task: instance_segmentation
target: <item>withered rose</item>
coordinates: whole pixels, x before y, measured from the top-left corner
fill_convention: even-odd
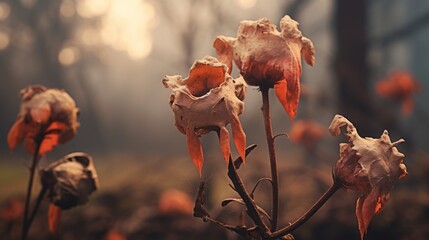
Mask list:
[[[204,59],[195,61],[189,72],[189,77],[185,79],[178,75],[172,76],[166,76],[163,80],[164,86],[171,89],[170,104],[175,116],[175,124],[179,131],[186,135],[188,148],[191,158],[201,174],[203,159],[202,147],[198,137],[213,130],[219,132],[221,150],[226,161],[229,161],[230,152],[229,139],[229,134],[226,125],[231,124],[232,133],[235,145],[240,156],[245,160],[245,155],[246,137],[238,117],[243,111],[244,105],[243,101],[246,91],[246,84],[242,77],[234,79],[227,73],[227,67],[215,58],[207,55]]]
[[[341,115],[336,115],[330,125],[329,130],[332,135],[339,135],[341,131],[340,128],[346,125],[349,143],[340,143],[340,159],[337,161],[334,172],[334,177],[337,183],[341,184],[346,189],[350,189],[363,194],[358,198],[356,206],[356,214],[358,221],[358,225],[362,240],[373,216],[379,213],[388,201],[391,189],[396,182],[407,175],[406,167],[403,162],[404,154],[400,153],[395,146],[405,141],[402,139],[392,143],[387,131],[384,131],[379,139],[367,137],[364,138],[360,137],[356,129],[351,122]]]
[[[68,209],[87,202],[90,194],[98,189],[98,177],[93,162],[92,157],[85,153],[78,152],[67,155],[61,159],[53,163],[46,168],[41,170],[40,174],[41,178],[42,186],[48,190],[48,199],[55,205],[63,209]]]
[[[417,92],[421,91],[422,87],[420,83],[407,71],[395,71],[390,74],[383,80],[377,82],[376,86],[376,90],[379,95],[383,97],[389,98],[401,102],[402,106],[402,112],[407,115],[411,114],[414,108],[414,102],[413,97]]]
[[[306,148],[311,149],[315,147],[317,143],[324,135],[324,129],[321,124],[317,122],[309,120],[299,120],[294,122],[290,131],[289,134],[290,139],[294,142],[297,143],[304,145]]]
[[[242,21],[237,32],[237,38],[218,36],[214,42],[214,47],[218,55],[220,61],[227,65],[231,74],[233,59],[246,81],[249,85],[272,88],[274,87],[277,97],[290,117],[293,118],[296,114],[300,93],[300,80],[302,70],[301,61],[301,54],[309,65],[313,65],[315,60],[315,52],[313,44],[310,39],[304,37],[298,28],[298,23],[286,15],[281,20],[280,24],[281,32],[277,30],[275,25],[270,22],[266,17],[255,21]]]
[[[70,140],[76,133],[79,126],[78,117],[78,109],[74,101],[64,90],[54,89],[49,89],[43,86],[38,85],[25,88],[20,93],[22,100],[21,108],[16,121],[10,130],[8,136],[8,143],[10,148],[13,149],[19,144],[23,142],[26,150],[30,153],[34,153],[37,142],[43,140],[39,152],[42,155],[51,150],[59,143],[64,143]]]

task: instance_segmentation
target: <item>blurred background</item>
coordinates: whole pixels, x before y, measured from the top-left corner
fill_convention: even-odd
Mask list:
[[[28,174],[27,167],[31,158],[21,147],[12,152],[7,148],[6,138],[20,108],[19,90],[29,85],[40,84],[50,87],[65,89],[76,101],[81,111],[79,132],[71,142],[58,147],[43,159],[41,167],[73,151],[83,151],[93,155],[99,174],[101,187],[88,204],[65,213],[60,230],[63,239],[238,239],[235,235],[194,218],[190,214],[200,178],[187,153],[185,137],[175,128],[168,102],[170,91],[162,86],[163,75],[187,75],[193,60],[216,54],[211,44],[217,35],[234,36],[241,20],[268,17],[275,25],[286,14],[299,21],[302,34],[312,40],[316,49],[316,62],[314,67],[303,64],[302,93],[295,127],[272,94],[272,115],[275,133],[289,133],[290,138],[278,138],[277,143],[280,172],[281,200],[281,226],[298,218],[331,184],[331,167],[338,158],[338,143],[346,137],[330,137],[327,128],[336,113],[342,114],[355,124],[361,136],[379,137],[386,128],[394,141],[402,137],[407,141],[398,148],[405,154],[409,176],[395,186],[388,205],[369,227],[367,239],[429,239],[429,142],[427,136],[429,132],[429,96],[426,92],[429,82],[429,46],[429,2],[424,0],[369,0],[353,1],[329,0],[218,0],[184,0],[180,1],[152,0],[0,0],[0,205],[1,213],[10,211],[22,201]],[[295,232],[296,239],[359,239],[354,209],[358,194],[340,191],[306,225]],[[202,178],[208,184],[208,203],[213,214],[232,223],[237,223],[242,210],[238,205],[221,209],[220,200],[236,195],[228,186],[225,164],[220,153],[216,135],[212,133],[202,138],[206,162]],[[242,171],[246,184],[253,186],[258,178],[270,175],[261,110],[261,96],[257,89],[250,87],[245,103],[245,112],[241,117],[248,143],[258,144]],[[0,239],[15,239],[20,229],[20,217],[0,214]],[[46,239],[46,205],[40,213],[29,235],[35,239]],[[256,199],[269,210],[270,188],[266,185],[257,190]],[[180,209],[172,211],[161,206],[163,201]],[[232,76],[239,76],[235,66]]]

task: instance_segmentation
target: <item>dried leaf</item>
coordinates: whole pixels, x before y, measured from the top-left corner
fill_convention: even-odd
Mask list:
[[[61,208],[53,204],[50,204],[49,209],[48,217],[48,221],[49,231],[51,232],[55,239],[57,238],[59,227],[61,215]]]
[[[64,210],[83,204],[87,202],[90,194],[98,188],[98,177],[91,157],[84,153],[72,153],[53,163],[40,172],[41,180],[43,186],[48,189],[48,199],[55,205]]]
[[[289,116],[293,119],[296,114],[300,93],[300,80],[302,70],[301,61],[301,54],[309,65],[313,65],[315,60],[315,52],[314,47],[310,39],[303,37],[298,27],[298,23],[288,16],[286,16],[281,19],[280,25],[281,31],[277,30],[275,25],[270,22],[266,17],[255,21],[242,21],[238,29],[237,38],[218,36],[215,40],[213,45],[216,50],[220,61],[227,65],[230,73],[232,69],[232,61],[234,61],[246,81],[249,85],[260,86],[275,88],[276,94]]]
[[[334,172],[334,178],[336,182],[346,189],[350,189],[361,193],[356,205],[356,213],[360,233],[362,240],[373,216],[381,211],[389,198],[390,192],[396,182],[407,175],[406,167],[403,163],[404,155],[397,150],[396,146],[405,140],[401,139],[392,143],[387,131],[384,131],[380,138],[376,139],[368,137],[364,138],[360,137],[356,129],[350,121],[340,115],[336,115],[333,120],[329,128],[332,135],[339,135],[343,126],[347,126],[347,135],[349,139],[349,143],[344,143],[340,144],[340,159],[337,161]]]
[[[195,201],[194,212],[194,217],[197,217],[205,219],[205,218],[210,217],[210,216],[206,208],[205,203],[206,196],[205,189],[205,182],[203,181],[201,181],[199,185],[197,196]]]
[[[204,59],[196,61],[191,68],[188,79],[184,79],[180,76],[166,76],[163,81],[164,86],[173,90],[170,99],[170,105],[174,113],[175,119],[175,124],[179,131],[186,134],[189,153],[201,176],[202,167],[204,159],[201,144],[198,137],[211,131],[215,131],[219,133],[220,147],[224,157],[225,161],[229,161],[230,157],[229,134],[226,126],[231,123],[232,135],[236,149],[244,161],[245,155],[246,138],[238,117],[243,111],[244,105],[243,100],[246,93],[246,84],[242,77],[234,79],[227,73],[227,67],[215,58],[207,56]]]
[[[27,152],[33,154],[36,146],[36,142],[42,141],[40,148],[39,154],[43,155],[50,151],[59,143],[64,143],[70,140],[76,134],[79,124],[77,118],[78,110],[73,99],[67,93],[62,90],[54,89],[48,89],[42,86],[30,86],[21,91],[22,102],[21,109],[16,121],[10,130],[8,136],[8,144],[11,151],[18,145],[23,142]]]

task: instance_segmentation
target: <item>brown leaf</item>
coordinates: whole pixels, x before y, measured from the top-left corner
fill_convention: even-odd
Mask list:
[[[49,231],[51,232],[55,239],[57,238],[59,227],[61,215],[61,208],[58,207],[53,204],[50,204],[49,206],[48,221]]]

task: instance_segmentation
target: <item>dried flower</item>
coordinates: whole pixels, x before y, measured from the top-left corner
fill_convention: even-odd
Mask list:
[[[299,120],[294,122],[290,131],[289,136],[292,141],[296,143],[299,143],[305,146],[310,149],[314,147],[319,140],[323,137],[324,133],[324,128],[317,122],[309,120]]]
[[[164,191],[161,195],[159,200],[158,207],[160,212],[166,214],[182,214],[191,215],[193,212],[193,203],[190,196],[184,192],[180,190],[176,189],[171,189]]]
[[[198,169],[201,175],[203,160],[202,146],[199,140],[200,136],[213,130],[218,131],[219,135],[221,148],[224,158],[228,163],[230,154],[229,135],[226,125],[231,124],[232,133],[235,145],[240,156],[245,160],[245,152],[246,138],[238,117],[243,111],[244,105],[243,101],[246,91],[246,84],[242,77],[234,79],[227,73],[227,67],[215,58],[207,55],[204,59],[195,61],[189,72],[189,77],[185,79],[178,75],[174,76],[167,76],[163,79],[163,83],[166,88],[170,88],[173,91],[170,97],[170,105],[174,113],[175,119],[175,124],[179,131],[186,135],[189,153],[194,163]]]
[[[53,163],[40,172],[42,186],[48,189],[48,197],[51,202],[62,209],[67,209],[86,203],[90,194],[98,189],[98,177],[91,156],[84,153],[76,152],[78,153],[72,153]]]
[[[420,83],[416,81],[414,77],[410,73],[406,71],[396,71],[387,76],[386,78],[376,83],[376,90],[379,95],[393,100],[397,100],[401,102],[402,106],[402,112],[408,116],[414,109],[414,104],[413,95],[421,90],[422,87]]]
[[[30,153],[34,153],[37,142],[42,141],[39,152],[42,155],[50,151],[59,143],[64,143],[70,140],[76,133],[79,126],[77,116],[79,111],[74,101],[64,90],[54,89],[49,89],[43,86],[38,85],[28,87],[20,91],[22,99],[21,109],[16,121],[10,130],[8,136],[8,142],[10,149],[14,149],[19,144],[23,142],[26,150]]]
[[[230,74],[232,70],[232,59],[235,62],[244,78],[249,85],[264,87],[274,88],[277,96],[284,108],[292,119],[296,114],[300,93],[300,80],[302,70],[301,61],[301,54],[309,65],[313,65],[315,60],[315,52],[313,44],[310,39],[304,37],[298,28],[298,23],[286,15],[281,20],[280,24],[281,32],[277,30],[275,25],[270,22],[266,17],[255,21],[242,21],[238,29],[237,38],[218,36],[214,42],[214,46],[221,62],[225,63],[229,69]]]
[[[407,175],[406,167],[403,163],[404,155],[397,150],[396,145],[405,141],[402,139],[392,143],[387,131],[384,131],[380,138],[376,139],[368,137],[363,138],[359,136],[356,129],[350,121],[340,115],[336,115],[330,125],[329,130],[332,135],[339,135],[341,131],[340,128],[346,125],[349,142],[340,144],[340,158],[336,164],[334,174],[335,181],[340,184],[346,189],[350,189],[361,193],[362,195],[358,198],[356,206],[356,214],[358,221],[358,225],[362,240],[373,216],[379,213],[389,199],[390,192],[395,182]]]

